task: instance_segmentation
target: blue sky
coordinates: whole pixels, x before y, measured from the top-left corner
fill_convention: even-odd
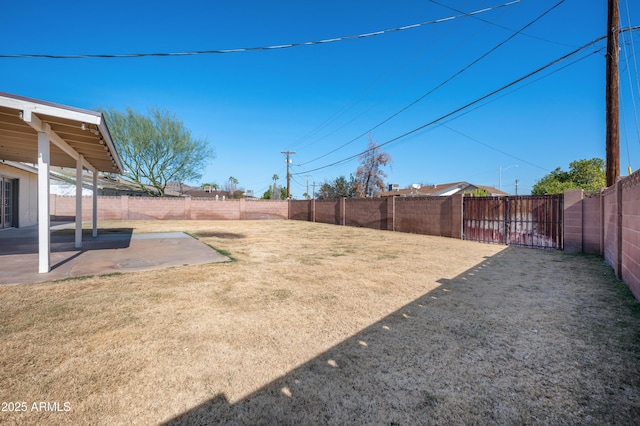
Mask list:
[[[231,176],[260,197],[277,173],[285,184],[286,164],[281,151],[292,150],[292,195],[296,198],[326,180],[356,172],[358,159],[340,162],[366,149],[369,133],[393,159],[386,182],[405,186],[462,181],[494,186],[511,193],[528,193],[535,181],[557,167],[567,170],[572,160],[605,156],[605,58],[603,41],[474,106],[392,142],[395,138],[433,121],[537,69],[606,33],[606,0],[523,0],[468,17],[372,37],[284,49],[190,56],[101,59],[60,59],[0,58],[0,91],[88,109],[131,107],[142,112],[153,106],[174,112],[197,138],[206,138],[217,152],[200,181],[223,183]],[[181,1],[37,1],[5,3],[0,21],[1,54],[43,54],[60,55],[177,52],[271,46],[361,34],[460,15],[450,8],[470,12],[507,3],[500,0],[440,0],[449,7],[426,0],[357,1]],[[640,49],[640,30],[623,36],[620,82],[622,105],[621,170],[640,168],[640,147],[634,103],[640,107],[635,50]],[[640,3],[620,0],[622,26],[640,25]],[[440,85],[503,42],[499,48],[444,85]],[[506,42],[508,38],[551,8],[550,12]],[[423,96],[421,100],[382,125],[378,125]]]

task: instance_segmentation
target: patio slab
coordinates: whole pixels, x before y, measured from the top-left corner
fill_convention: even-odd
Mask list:
[[[172,267],[229,261],[229,259],[196,239],[181,232],[135,234],[126,229],[112,230],[100,230],[95,238],[85,234],[81,249],[75,249],[73,227],[67,224],[52,225],[51,246],[51,271],[46,274],[38,274],[38,249],[37,226],[0,231],[0,284],[32,283],[81,276],[168,268]]]

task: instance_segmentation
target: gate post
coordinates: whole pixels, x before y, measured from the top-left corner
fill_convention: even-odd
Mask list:
[[[582,201],[584,197],[583,190],[568,190],[564,192],[564,251],[578,253],[583,252],[583,216]]]
[[[463,221],[464,213],[464,194],[454,194],[450,196],[451,198],[451,224],[450,237],[458,239],[464,239],[463,231],[464,219]]]
[[[509,196],[505,196],[507,197],[503,197],[504,209],[504,236],[503,234],[504,240],[504,244],[509,246],[510,238],[510,200]]]

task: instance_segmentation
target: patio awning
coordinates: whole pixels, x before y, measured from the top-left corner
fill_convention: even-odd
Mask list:
[[[38,163],[38,132],[48,133],[51,141],[50,161],[53,166],[76,168],[78,156],[83,157],[83,167],[89,170],[122,174],[123,168],[103,117],[101,113],[18,96],[0,92],[0,160],[16,161],[34,164]]]
[[[76,219],[75,242],[76,249],[82,247],[82,170],[87,169],[93,173],[93,237],[97,236],[97,196],[96,192],[98,172],[122,173],[123,168],[103,117],[101,113],[57,104],[0,92],[0,161],[8,161],[37,164],[38,168],[38,199],[39,273],[47,273],[51,270],[50,255],[49,175],[51,166],[76,168]]]

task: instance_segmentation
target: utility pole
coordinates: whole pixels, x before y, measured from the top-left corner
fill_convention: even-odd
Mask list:
[[[312,199],[315,199],[315,190],[316,182],[313,182],[312,185]]]
[[[310,175],[306,175],[306,198],[308,199],[312,198],[309,195],[309,190],[308,192],[309,186],[309,179]]]
[[[515,194],[517,197],[518,193],[518,187],[519,181],[520,180],[516,179],[515,184]]]
[[[610,186],[614,185],[618,176],[620,176],[619,125],[619,74],[618,70],[619,56],[619,11],[618,0],[608,0],[607,39],[606,72],[606,185]]]
[[[289,170],[291,162],[290,156],[296,153],[292,151],[283,151],[282,154],[286,155],[287,173],[287,199],[291,199],[290,192],[290,181],[291,175]]]

